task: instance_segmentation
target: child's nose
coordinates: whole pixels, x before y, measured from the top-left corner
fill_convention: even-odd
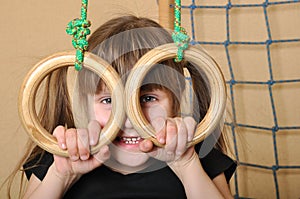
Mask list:
[[[128,120],[128,116],[125,121],[124,127],[127,128],[133,128],[133,126],[129,119]]]

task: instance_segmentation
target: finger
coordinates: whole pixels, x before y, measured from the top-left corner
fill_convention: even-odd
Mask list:
[[[62,126],[58,126],[54,129],[53,134],[53,136],[57,139],[59,147],[64,150],[66,150],[67,149],[66,144],[65,129],[66,128]]]
[[[76,129],[68,129],[66,132],[66,142],[68,153],[69,155],[71,160],[75,161],[79,159],[77,144],[77,140]]]
[[[186,128],[185,122],[183,122],[181,118],[176,118],[178,119],[175,119],[177,126],[177,134],[178,140],[177,140],[176,157],[178,158],[185,152],[187,143],[188,135],[187,126]]]
[[[79,156],[81,160],[87,160],[89,157],[90,152],[89,141],[89,137],[88,130],[86,129],[77,129],[77,140],[78,150]]]
[[[194,119],[195,118],[190,117],[186,117],[183,119],[185,124],[187,128],[188,134],[188,142],[192,141],[194,137],[197,123],[196,122]]]
[[[165,147],[167,154],[169,157],[170,158],[174,156],[175,151],[177,144],[177,128],[175,120],[167,119],[166,124],[166,133],[167,131],[166,140],[166,145]]]
[[[145,153],[146,153],[150,156],[154,158],[158,159],[161,157],[158,157],[158,151],[159,151],[157,147],[155,146],[151,140],[143,140],[139,145],[140,150]]]
[[[97,166],[99,166],[105,162],[105,161],[109,159],[110,155],[110,151],[108,146],[106,145],[105,145],[101,147],[99,151],[95,154],[93,155],[94,159],[94,160],[98,161],[95,163],[99,165]]]
[[[150,140],[143,140],[141,143],[140,141],[139,148],[141,151],[146,153],[151,151],[152,150],[154,146],[152,141]]]
[[[100,134],[101,130],[101,126],[100,125],[97,121],[93,120],[94,121],[91,121],[88,125],[89,140],[89,144],[92,146],[94,146],[98,144]]]
[[[162,117],[158,117],[156,118],[151,121],[151,125],[152,125],[156,133],[156,137],[159,142],[164,145],[166,141],[166,130],[165,126],[166,124],[166,120]]]

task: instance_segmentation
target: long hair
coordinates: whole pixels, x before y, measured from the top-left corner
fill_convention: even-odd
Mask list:
[[[131,16],[123,16],[108,21],[98,28],[88,39],[89,44],[88,51],[93,53],[110,63],[120,76],[125,84],[129,71],[139,59],[150,50],[161,45],[173,42],[170,33],[153,20]],[[186,67],[191,75],[193,84],[195,108],[192,114],[196,121],[200,122],[207,112],[210,102],[210,97],[209,86],[206,81],[206,77],[196,72],[195,68],[192,64],[185,61],[178,63],[171,60],[164,60],[156,65],[145,78],[142,88],[159,88],[168,90],[174,99],[173,116],[180,116],[180,101],[185,89],[184,67]],[[52,132],[56,126],[61,125],[71,128],[76,126],[74,120],[71,102],[68,89],[67,82],[68,69],[64,68],[55,71],[47,76],[46,82],[39,113],[40,122],[48,132]],[[83,68],[78,74],[78,90],[83,93],[82,98],[84,102],[86,94],[93,94],[98,91],[103,83],[95,74]],[[20,170],[24,176],[24,171],[22,167],[25,163],[35,158],[39,155],[42,157],[44,150],[37,146],[30,140],[26,153],[8,179],[7,194],[9,199],[14,178]],[[222,136],[218,140],[219,146],[223,147]]]

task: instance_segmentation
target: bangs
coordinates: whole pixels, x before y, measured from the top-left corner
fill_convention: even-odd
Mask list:
[[[172,60],[167,60],[157,64],[155,64],[149,72],[148,72],[143,80],[142,85],[143,88],[152,89],[163,89],[163,88],[167,89],[180,99],[181,94],[185,88],[185,77],[183,72],[183,68],[180,63],[176,63]]]
[[[83,67],[81,71],[78,72],[77,79],[77,83],[76,83],[78,91],[83,95],[94,95],[97,91],[99,88],[97,87],[101,87],[101,78],[95,73]]]
[[[102,38],[103,41],[96,45],[90,45],[94,48],[88,50],[89,51],[105,60],[112,66],[119,75],[124,85],[131,70],[138,60],[150,50],[156,47],[164,44],[173,42],[171,37],[169,33],[165,29],[156,27],[146,27],[142,28],[136,28],[123,31],[113,34],[106,39]],[[83,68],[79,73],[78,83],[80,91],[83,91],[83,94],[94,94],[101,88],[101,84],[104,83],[98,75],[88,70]],[[99,37],[106,37],[102,35],[96,35]],[[89,39],[93,41],[93,38]],[[163,83],[160,84],[164,85]]]
[[[142,56],[146,54],[150,50],[161,45],[172,42],[170,35],[167,31],[161,28],[149,27],[143,28],[137,28],[124,31],[114,35],[106,39],[90,51],[108,62],[116,71],[120,76],[124,84],[125,83],[128,75],[133,67]]]

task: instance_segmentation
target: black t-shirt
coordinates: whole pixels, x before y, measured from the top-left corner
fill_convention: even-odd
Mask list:
[[[114,171],[103,165],[84,175],[68,190],[63,198],[66,199],[141,199],[182,199],[186,198],[185,190],[180,180],[172,170],[167,166],[160,165],[159,169],[153,169],[149,172],[141,172],[124,175]],[[227,182],[229,181],[236,168],[236,163],[231,159],[214,148],[204,157],[200,158],[202,166],[211,179],[224,172]],[[49,167],[53,162],[53,155],[46,152],[40,160],[37,167],[31,167],[36,164],[40,157],[37,158],[24,165],[26,175],[28,179],[33,174],[41,180],[45,177]],[[160,164],[164,164],[161,161]]]

